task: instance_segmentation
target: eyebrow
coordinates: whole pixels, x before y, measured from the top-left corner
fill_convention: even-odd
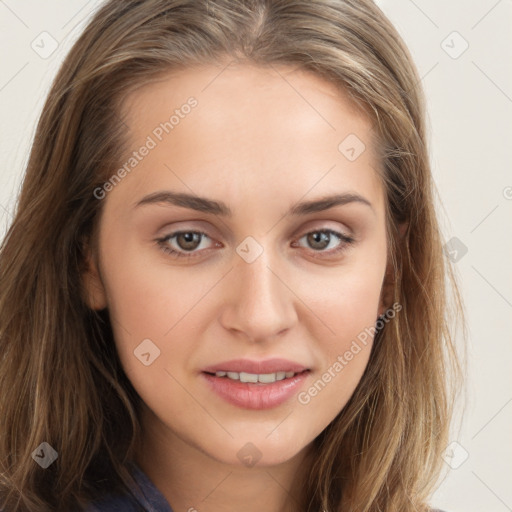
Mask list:
[[[165,205],[169,204],[205,213],[228,217],[232,217],[232,211],[224,202],[182,192],[164,191],[158,191],[144,197],[135,204],[134,208],[151,204]],[[288,214],[294,216],[302,216],[313,213],[324,211],[334,207],[354,203],[358,203],[370,207],[375,214],[375,211],[371,203],[367,199],[356,193],[347,192],[322,197],[316,200],[300,202],[291,207]]]

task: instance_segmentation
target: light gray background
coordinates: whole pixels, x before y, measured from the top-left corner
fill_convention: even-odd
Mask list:
[[[447,451],[446,478],[433,497],[432,503],[449,512],[512,512],[512,388],[511,384],[512,356],[512,173],[511,169],[512,119],[512,0],[449,1],[437,0],[379,0],[378,4],[394,23],[410,48],[421,75],[428,99],[431,151],[434,175],[442,203],[439,208],[445,239],[456,237],[460,241],[455,266],[461,282],[469,324],[469,374],[464,420],[453,436],[453,452]],[[0,104],[2,119],[0,126],[0,228],[2,237],[10,220],[40,109],[59,64],[91,14],[101,2],[97,0],[19,0],[0,0]],[[43,52],[40,33],[47,31],[60,44],[48,58],[43,58],[30,46],[38,44]],[[461,258],[460,243],[468,248]],[[46,38],[45,49],[51,48]]]

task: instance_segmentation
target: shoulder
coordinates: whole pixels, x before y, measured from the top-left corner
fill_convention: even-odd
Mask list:
[[[136,463],[132,462],[130,465],[130,471],[137,485],[131,489],[132,494],[108,494],[89,504],[84,512],[139,512],[143,511],[158,512],[173,512],[169,504],[150,479]]]
[[[92,503],[86,508],[84,512],[138,512],[141,510],[139,505],[129,496],[119,495],[112,495],[103,498]]]
[[[114,495],[109,495],[90,503],[84,508],[79,509],[83,512],[140,512],[147,509],[141,508],[140,504],[139,504],[128,496]],[[0,512],[8,512],[5,510],[0,508]]]
[[[145,473],[135,462],[130,465],[130,471],[134,479],[136,486],[130,489],[131,493],[121,494],[118,492],[113,492],[102,496],[94,500],[81,509],[81,512],[174,512],[169,504],[159,490]],[[0,508],[0,512],[8,512],[1,508]]]

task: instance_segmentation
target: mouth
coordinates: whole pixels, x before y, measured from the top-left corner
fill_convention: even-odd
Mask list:
[[[261,410],[275,408],[292,399],[300,390],[311,373],[311,369],[290,361],[279,359],[266,360],[268,361],[234,360],[203,369],[200,374],[208,390],[228,403],[242,409]]]

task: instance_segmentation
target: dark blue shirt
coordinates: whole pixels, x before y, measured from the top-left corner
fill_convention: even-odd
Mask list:
[[[165,498],[149,478],[136,463],[132,462],[131,473],[142,491],[142,495],[137,488],[133,489],[136,498],[130,495],[119,495],[115,494],[107,496],[90,504],[85,512],[140,512],[144,511],[149,512],[174,512]]]

